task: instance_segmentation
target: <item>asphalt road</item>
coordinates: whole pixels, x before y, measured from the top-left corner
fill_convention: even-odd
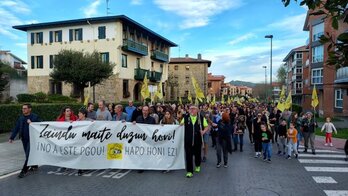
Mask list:
[[[39,167],[39,171],[30,174],[22,179],[17,179],[17,174],[0,177],[0,196],[24,196],[34,195],[32,196],[48,195],[52,196],[59,195],[96,195],[100,196],[107,195],[198,195],[243,195],[257,196],[288,195],[304,196],[339,195],[337,194],[348,195],[348,192],[327,192],[330,191],[343,191],[348,190],[348,162],[343,161],[344,156],[343,152],[333,152],[326,150],[317,153],[320,157],[311,157],[311,155],[300,155],[299,160],[295,159],[287,160],[282,156],[275,155],[276,145],[273,146],[273,154],[272,163],[267,163],[253,157],[253,146],[247,143],[244,148],[244,152],[235,152],[229,156],[229,163],[228,168],[216,168],[216,158],[214,149],[210,148],[209,154],[207,162],[202,164],[202,169],[201,173],[195,173],[193,178],[189,179],[185,177],[186,172],[183,170],[174,171],[164,174],[160,171],[146,171],[143,173],[139,173],[129,170],[94,170],[87,172],[82,176],[77,176],[76,170],[61,171],[61,168],[46,166]],[[319,183],[315,181],[313,176],[322,180],[326,183]],[[335,167],[326,173],[327,167]],[[337,183],[327,183],[332,179]],[[300,160],[305,160],[303,164]]]

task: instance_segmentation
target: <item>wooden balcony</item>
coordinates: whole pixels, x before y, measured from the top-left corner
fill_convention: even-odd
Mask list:
[[[132,40],[126,39],[125,40],[124,38],[123,43],[122,49],[125,51],[126,51],[138,54],[143,56],[147,56],[148,54],[148,48],[147,46],[136,42]]]
[[[152,53],[151,57],[152,59],[164,62],[168,62],[169,58],[169,56],[163,52],[162,52],[158,50],[154,50]]]

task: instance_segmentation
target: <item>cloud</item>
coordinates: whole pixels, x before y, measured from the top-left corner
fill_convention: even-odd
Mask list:
[[[239,43],[250,39],[258,37],[253,33],[249,33],[247,34],[246,34],[242,36],[238,37],[228,43],[231,45],[234,45]]]
[[[270,24],[266,26],[266,28],[270,28],[279,29],[285,30],[297,33],[302,31],[303,26],[305,21],[306,15],[307,14],[299,14],[301,15],[291,16]]]
[[[161,9],[165,11],[171,12],[180,16],[184,18],[179,28],[186,29],[197,27],[200,27],[208,25],[212,17],[223,12],[224,11],[242,6],[242,0],[236,0],[232,1],[228,0],[177,0],[173,1],[165,0],[154,0],[154,3]]]
[[[142,0],[131,0],[131,4],[134,5],[141,5],[143,3]]]
[[[26,14],[30,13],[32,11],[29,8],[29,6],[23,2],[18,0],[2,0],[0,3],[0,7],[6,8],[17,13]]]
[[[95,16],[98,15],[98,8],[101,3],[101,0],[94,0],[94,1],[85,7],[82,8],[84,15],[84,16],[88,18],[89,17]]]
[[[15,45],[21,48],[25,48],[26,50],[27,46],[27,43],[16,43]]]

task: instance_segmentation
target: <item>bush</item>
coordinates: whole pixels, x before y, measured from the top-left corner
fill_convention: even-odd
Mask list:
[[[48,95],[48,99],[50,102],[61,103],[75,103],[78,101],[75,99],[70,97],[57,94],[51,94],[53,95]]]
[[[36,98],[36,102],[39,103],[47,103],[48,99],[47,101],[47,95],[46,94],[42,92],[37,92],[39,93],[35,93],[34,95]]]
[[[58,116],[60,115],[61,109],[65,106],[70,106],[74,112],[75,115],[77,115],[78,111],[83,105],[84,104],[76,103],[47,103],[45,104],[32,104],[32,112],[39,115],[40,119],[44,121],[55,121]],[[16,121],[21,113],[21,109],[22,105],[20,104],[10,104],[8,105],[0,105],[0,132],[8,132],[12,130],[14,128]]]
[[[36,100],[36,96],[31,94],[18,94],[17,97],[18,102],[21,103],[35,102]]]

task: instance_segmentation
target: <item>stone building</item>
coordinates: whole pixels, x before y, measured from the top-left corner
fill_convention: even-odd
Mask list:
[[[160,81],[165,88],[168,76],[168,64],[170,51],[170,47],[178,46],[176,44],[149,29],[124,15],[117,16],[112,16],[89,18],[33,24],[15,26],[12,28],[27,32],[28,47],[27,45],[29,63],[28,70],[28,85],[30,93],[41,92],[55,94],[71,95],[74,91],[74,87],[60,82],[54,82],[49,75],[54,67],[54,57],[63,49],[69,49],[89,52],[98,51],[103,61],[108,61],[115,64],[112,77],[100,84],[92,88],[93,101],[101,99],[111,102],[125,101],[130,99],[135,100],[141,100],[140,93],[142,82],[146,72],[151,85],[157,86]]]
[[[207,95],[208,88],[207,85],[208,69],[211,65],[211,61],[202,59],[202,55],[198,53],[197,58],[192,58],[187,55],[181,58],[171,58],[169,64],[169,75],[167,93],[170,96],[167,96],[167,100],[177,100],[180,96],[182,99],[186,99],[190,90],[192,97],[195,97],[194,91],[191,78],[193,76],[197,81],[204,94]]]
[[[208,95],[209,93],[212,97],[215,94],[216,97],[219,98],[223,95],[224,92],[223,91],[225,76],[221,75],[212,75],[212,73],[208,73],[208,78],[207,76],[208,84]]]

